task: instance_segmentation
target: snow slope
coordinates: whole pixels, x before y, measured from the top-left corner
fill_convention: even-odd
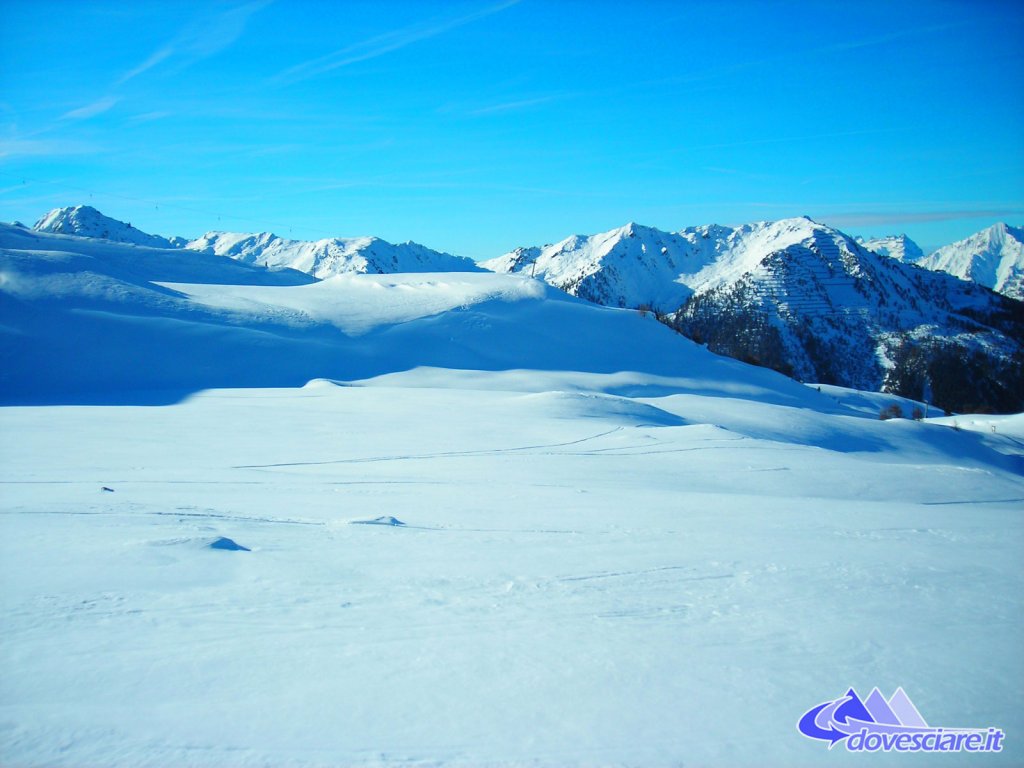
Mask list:
[[[920,266],[949,273],[966,280],[970,280],[1016,299],[1024,300],[1024,229],[999,223],[965,239],[939,249],[917,262]]]
[[[401,272],[481,271],[473,260],[435,251],[415,243],[393,244],[375,237],[336,238],[313,241],[286,240],[270,233],[251,234],[220,232],[211,232],[187,244],[187,248],[229,257],[245,262],[275,268],[291,268],[322,278],[341,274],[360,273],[381,274]]]
[[[717,357],[646,317],[585,303],[528,278],[487,272],[387,275],[344,275],[318,282],[300,272],[269,270],[198,252],[142,250],[103,241],[31,233],[16,227],[0,227],[0,329],[7,366],[0,372],[0,402],[80,402],[94,398],[175,399],[190,391],[217,386],[298,386],[313,378],[362,378],[420,366],[498,370],[515,368],[609,372],[629,370],[667,376],[689,375],[696,369],[716,380],[713,386],[753,389],[769,399],[806,398],[801,386],[780,376]]]
[[[886,396],[807,387],[772,372],[713,355],[648,317],[584,302],[521,275],[466,273],[340,276],[323,281],[185,250],[164,251],[0,226],[0,397],[0,422],[0,764],[16,766],[670,766],[744,766],[852,763],[848,752],[803,738],[794,727],[804,711],[847,690],[903,687],[931,724],[1022,730],[1018,680],[1022,677],[1024,430],[1019,417],[985,417],[960,425],[876,418]],[[992,766],[1024,761],[1019,740],[1009,739]],[[950,765],[974,765],[975,755],[943,755]]]
[[[128,224],[106,216],[90,206],[80,206],[56,208],[44,215],[33,227],[36,231],[54,234],[76,235],[82,237],[99,238],[122,243],[130,243],[158,248],[183,247],[186,241],[181,237],[166,238],[142,232]]]

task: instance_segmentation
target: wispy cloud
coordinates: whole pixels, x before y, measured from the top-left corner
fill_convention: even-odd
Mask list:
[[[122,77],[117,80],[116,85],[121,85],[130,80],[156,66],[173,55],[174,49],[169,44],[154,52],[144,61],[124,74]]]
[[[843,41],[809,50],[813,54],[840,52],[884,45],[909,38],[925,36],[962,27],[962,24],[948,23],[915,27],[909,27],[888,33],[854,40]]]
[[[272,82],[287,85],[321,75],[334,70],[396,51],[414,43],[432,38],[464,25],[497,13],[518,4],[521,0],[507,0],[458,17],[438,18],[399,28],[344,47],[325,55],[296,65],[284,70],[273,77]]]
[[[138,65],[123,74],[114,85],[119,86],[160,65],[166,61],[176,61],[180,69],[223,51],[240,38],[250,17],[274,0],[251,0],[211,15],[205,14],[196,17],[170,40],[152,53]]]
[[[159,110],[138,114],[128,118],[128,122],[136,124],[139,124],[151,122],[171,117],[173,113],[165,110]]]
[[[94,154],[100,151],[99,147],[93,143],[73,140],[49,140],[16,138],[14,139],[0,139],[0,158],[83,155],[88,154]]]
[[[692,71],[681,75],[632,83],[627,87],[631,89],[661,86],[684,85],[691,85],[715,80],[749,70],[786,61],[813,58],[862,49],[884,46],[902,40],[928,36],[964,26],[962,24],[938,24],[915,27],[907,27],[890,33],[837,42],[815,47],[787,49],[783,52],[758,58],[735,62],[724,66]]]
[[[107,95],[91,103],[67,112],[60,117],[64,120],[81,120],[91,118],[107,111],[117,104],[119,98],[111,95]]]
[[[973,209],[922,211],[852,212],[820,216],[818,219],[837,226],[861,226],[950,221],[978,218],[996,218],[1019,217],[1024,215],[1024,208],[994,208],[990,209]]]
[[[551,94],[550,95],[503,102],[471,110],[466,113],[467,116],[474,117],[491,115],[518,111],[549,103],[565,98],[564,95]]]

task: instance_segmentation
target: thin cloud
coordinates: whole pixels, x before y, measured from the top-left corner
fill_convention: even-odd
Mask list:
[[[690,85],[710,81],[749,70],[785,61],[810,58],[849,51],[882,46],[909,38],[924,37],[948,30],[962,27],[962,24],[938,24],[932,25],[906,28],[895,32],[852,40],[843,41],[813,48],[789,50],[783,53],[735,63],[720,67],[699,70],[678,76],[638,82],[617,90],[677,85]]]
[[[154,67],[174,54],[174,49],[169,44],[154,52],[143,62],[123,75],[116,83],[116,85],[121,85]]]
[[[728,142],[720,142],[701,144],[686,145],[661,153],[657,158],[688,152],[701,150],[735,148],[753,146],[799,143],[824,139],[885,134],[903,132],[910,129],[896,128],[871,128],[855,130],[819,133],[776,137],[769,137]],[[713,170],[722,171],[719,167]]]
[[[949,221],[976,218],[1004,218],[1024,215],[1024,208],[1002,208],[1000,209],[920,211],[914,212],[853,212],[820,217],[821,219],[838,226],[860,226]]]
[[[543,96],[500,103],[472,110],[466,113],[470,117],[484,116],[522,110],[559,100],[566,97],[558,95]]]
[[[249,18],[255,13],[270,4],[274,0],[252,0],[249,2],[235,6],[212,16],[204,15],[196,18],[169,41],[151,54],[144,61],[121,76],[114,85],[120,86],[166,61],[176,60],[182,69],[198,61],[212,56],[231,46],[243,34]]]
[[[858,40],[844,41],[814,49],[810,53],[831,53],[883,45],[900,40],[912,37],[923,36],[962,27],[962,24],[948,23],[919,27],[911,27],[906,29]]]
[[[0,158],[59,156],[81,155],[94,154],[100,151],[96,145],[88,142],[69,140],[10,139],[0,141]]]
[[[82,107],[69,111],[60,117],[64,120],[81,120],[91,118],[107,111],[117,104],[119,98],[114,96],[108,95]]]
[[[151,122],[171,117],[174,113],[167,111],[154,111],[150,112],[138,114],[128,118],[128,122],[135,124],[139,124]]]
[[[436,19],[399,28],[344,47],[326,55],[301,63],[284,70],[273,77],[270,81],[287,85],[321,75],[334,70],[391,53],[414,43],[435,37],[456,28],[497,13],[518,4],[521,0],[507,0],[502,2],[459,17],[444,19]]]

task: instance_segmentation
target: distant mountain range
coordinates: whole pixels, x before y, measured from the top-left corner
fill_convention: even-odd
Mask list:
[[[1024,300],[1024,229],[1000,222],[969,237],[938,249],[926,256],[918,246],[905,235],[865,240],[858,237],[858,241],[869,250],[932,270],[942,271],[985,286],[1012,298]]]
[[[36,231],[96,238],[161,248],[185,248],[208,252],[275,269],[295,268],[321,279],[335,274],[449,271],[476,271],[480,268],[470,259],[440,252],[412,242],[393,244],[376,237],[332,238],[313,241],[287,240],[271,233],[240,233],[211,231],[194,240],[148,234],[86,205],[53,209],[33,226]],[[690,296],[674,265],[702,248],[698,242],[724,237],[746,240],[744,233],[762,230],[764,222],[733,228],[714,225],[689,228],[674,234],[632,223],[616,230],[589,236],[575,235],[552,245],[523,247],[479,265],[498,272],[520,271],[514,266],[521,263],[545,276],[545,281],[579,295],[602,291],[598,286],[618,270],[617,282],[626,302],[621,306],[635,306],[641,302],[670,303]],[[1013,298],[1024,299],[1024,229],[998,223],[989,228],[927,255],[905,234],[869,239],[857,237],[855,242],[876,253],[976,282]],[[631,256],[644,264],[638,269],[620,269],[605,263],[603,277],[583,265],[602,256],[602,249],[610,250],[621,232],[640,233],[639,252]],[[652,239],[664,242],[649,254],[644,250]],[[599,303],[609,303],[596,294],[591,298]],[[572,290],[574,280],[581,284],[579,291]],[[722,254],[723,249],[716,246],[713,254]]]
[[[650,310],[659,320],[715,352],[774,369],[804,381],[889,392],[932,402],[949,410],[1024,411],[1024,304],[1007,296],[1020,295],[1024,263],[1021,230],[1001,223],[925,257],[919,247],[904,235],[861,241],[805,217],[731,227],[709,225],[668,232],[632,223],[600,234],[571,236],[555,244],[520,248],[480,264],[413,243],[395,245],[376,238],[336,238],[312,242],[285,240],[272,234],[209,233],[193,241],[148,235],[85,206],[53,210],[36,224],[37,231],[93,237],[146,246],[181,248],[279,270],[294,269],[320,279],[346,273],[467,272],[486,270],[531,276],[578,297],[606,306]],[[1008,295],[988,290],[989,283]]]
[[[804,217],[735,227],[701,226],[672,233],[633,224],[596,235],[571,237],[550,246],[520,248],[481,265],[499,272],[531,274],[574,295],[605,305],[651,310],[665,323],[716,352],[779,370],[801,380],[892,392],[932,401],[951,410],[974,409],[1020,410],[1024,405],[1024,304],[973,283],[902,261],[920,258],[920,249],[904,236],[863,244],[839,231]],[[1005,258],[1013,259],[1013,228],[1004,228],[1010,234],[1002,239],[978,236],[978,244],[1000,243]],[[961,258],[968,248],[958,244],[950,247]]]
[[[335,238],[312,241],[287,240],[270,233],[247,233],[209,232],[192,241],[179,237],[166,238],[141,232],[130,225],[108,217],[88,205],[53,209],[32,227],[40,232],[106,239],[111,241],[160,248],[183,248],[232,258],[245,263],[276,269],[296,269],[320,279],[340,274],[357,273],[382,274],[411,272],[416,273],[444,271],[482,271],[473,260],[436,251],[415,243],[392,244],[376,237]]]

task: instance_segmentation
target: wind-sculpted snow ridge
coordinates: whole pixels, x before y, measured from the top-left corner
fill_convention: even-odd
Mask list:
[[[1015,299],[1024,300],[1024,229],[999,223],[965,239],[939,249],[916,262],[922,267],[947,272],[963,279],[975,282]]]
[[[820,402],[826,409],[831,401],[777,374],[722,358],[675,334],[651,318],[582,302],[529,277],[481,272],[386,275],[341,275],[321,282],[293,270],[274,271],[191,250],[145,250],[104,241],[49,235],[0,226],[0,339],[6,364],[0,374],[0,402],[162,402],[210,387],[300,386],[314,377],[349,381],[427,366],[439,368],[493,371],[517,369],[606,373],[628,371],[700,381],[700,388],[776,402]]]
[[[393,244],[375,237],[339,238],[305,241],[283,239],[271,233],[249,234],[245,233],[211,232],[187,244],[189,249],[225,256],[248,263],[266,266],[274,269],[291,268],[322,278],[343,274],[362,273],[373,274],[439,272],[448,271],[468,272],[483,271],[470,259],[436,251],[415,243]]]
[[[106,216],[93,207],[80,205],[72,207],[56,208],[45,215],[32,227],[37,231],[46,233],[71,235],[109,240],[114,242],[129,243],[157,248],[183,247],[186,241],[179,237],[167,238],[142,232],[129,224]]]

